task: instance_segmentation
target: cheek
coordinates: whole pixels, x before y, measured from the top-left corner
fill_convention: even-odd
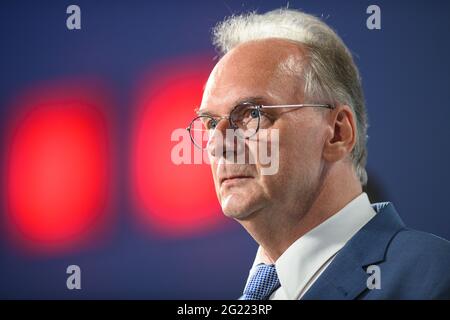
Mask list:
[[[323,145],[323,130],[322,128],[323,124],[320,120],[316,114],[316,117],[310,117],[302,119],[292,123],[286,130],[286,137],[285,142],[289,144],[292,149],[297,150],[306,156],[312,156],[317,155],[317,152],[320,151]]]
[[[285,178],[293,179],[291,177],[295,175],[304,175],[308,173],[305,171],[313,171],[315,167],[319,165],[321,161],[322,150],[323,146],[323,139],[322,134],[317,125],[309,125],[304,122],[297,122],[297,124],[288,126],[285,128],[280,129],[280,137],[279,150],[280,162],[279,160],[280,174]]]
[[[215,161],[211,161],[210,168],[211,166],[211,171],[213,180],[216,187],[217,188],[217,186],[216,186],[218,181],[217,180],[217,162]]]
[[[212,177],[214,184],[216,195],[219,201],[221,200],[220,189],[219,183],[217,175],[217,171],[218,165],[217,159],[210,158],[210,165],[211,169]]]

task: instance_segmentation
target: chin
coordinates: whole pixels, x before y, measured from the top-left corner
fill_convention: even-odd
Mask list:
[[[246,220],[256,211],[256,207],[255,203],[242,195],[232,193],[224,197],[221,203],[222,210],[225,216],[238,220]]]
[[[239,210],[233,211],[225,209],[225,211],[223,208],[223,212],[226,217],[231,218],[237,220],[247,220],[251,214],[251,213]]]

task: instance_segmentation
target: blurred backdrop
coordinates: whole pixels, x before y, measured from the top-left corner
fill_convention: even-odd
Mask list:
[[[162,1],[1,1],[0,3],[0,154],[1,158],[0,298],[50,298],[233,299],[239,296],[258,247],[239,225],[223,217],[214,194],[212,179],[207,165],[177,166],[170,161],[170,153],[175,142],[170,140],[173,129],[186,127],[200,101],[204,83],[217,58],[211,43],[211,28],[226,16],[253,10],[263,12],[288,5],[321,17],[338,32],[353,53],[363,79],[369,117],[369,194],[372,201],[392,201],[408,226],[450,239],[450,219],[447,200],[450,179],[449,126],[450,40],[448,36],[450,3],[446,1],[278,1],[274,0]],[[366,28],[367,7],[372,4],[381,7],[381,31]],[[81,30],[68,30],[66,9],[73,3],[81,8]],[[66,267],[75,264],[81,268],[81,290],[68,290]]]

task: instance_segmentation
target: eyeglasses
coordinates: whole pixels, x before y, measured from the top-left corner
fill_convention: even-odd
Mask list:
[[[218,117],[214,117],[210,115],[200,115],[193,119],[186,129],[189,133],[192,141],[195,146],[201,149],[206,149],[207,145],[215,130],[219,122],[223,119],[228,119],[230,128],[234,130],[237,137],[244,139],[248,139],[255,135],[260,128],[268,128],[270,125],[270,119],[261,109],[290,108],[294,108],[313,107],[334,109],[334,106],[329,104],[304,104],[282,105],[273,105],[269,106],[263,105],[256,105],[252,103],[243,103],[234,107],[228,116]]]

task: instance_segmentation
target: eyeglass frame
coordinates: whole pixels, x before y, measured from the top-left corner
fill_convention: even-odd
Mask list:
[[[311,107],[326,108],[331,110],[335,109],[335,106],[331,104],[297,104],[275,105],[269,105],[255,104],[250,102],[246,102],[237,105],[232,109],[228,116],[216,117],[209,115],[199,115],[192,120],[189,125],[186,129],[188,132],[191,140],[194,145],[202,150],[206,149],[197,145],[192,136],[191,131],[192,124],[198,119],[202,117],[208,117],[216,121],[216,126],[222,119],[228,119],[230,128],[234,130],[238,128],[232,121],[230,116],[236,108],[247,105],[253,108],[258,111],[258,123],[257,127],[255,131],[251,136],[247,137],[239,137],[242,139],[248,139],[252,137],[258,133],[260,127],[261,113],[261,109],[291,108],[298,108]]]

